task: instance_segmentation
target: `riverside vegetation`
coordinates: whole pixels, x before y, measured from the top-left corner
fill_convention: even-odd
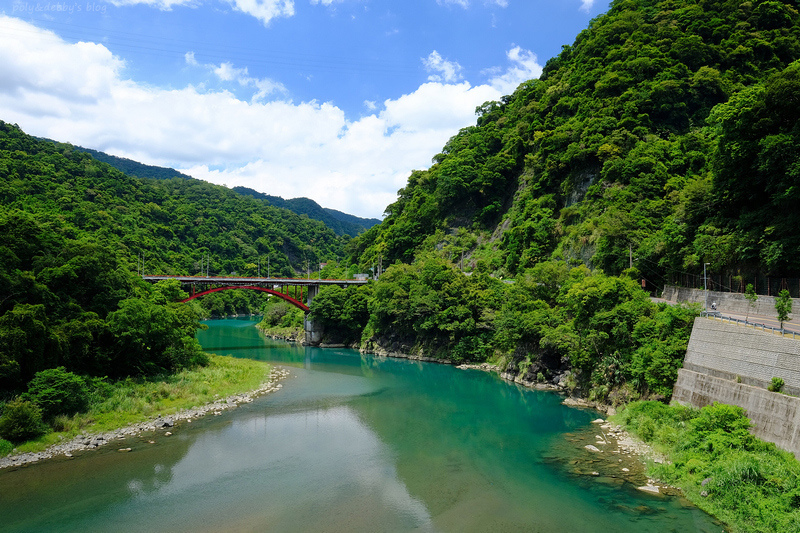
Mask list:
[[[160,416],[172,415],[182,410],[197,408],[220,398],[245,393],[257,389],[270,379],[270,365],[257,361],[211,355],[205,366],[182,370],[173,374],[111,381],[97,378],[86,378],[67,372],[61,367],[38,373],[32,381],[27,394],[6,404],[4,417],[0,420],[0,433],[22,443],[15,447],[12,442],[0,438],[0,458],[11,452],[20,453],[38,452],[81,434],[92,434],[110,432]]]
[[[679,406],[669,406],[656,402],[637,402],[628,405],[614,420],[623,424],[634,434],[654,447],[656,451],[666,457],[669,461],[651,465],[648,472],[660,480],[680,488],[693,503],[730,525],[732,531],[768,531],[779,532],[800,531],[800,464],[791,453],[777,449],[774,444],[761,441],[748,433],[749,421],[739,407],[717,404],[698,409]]]
[[[363,287],[325,287],[312,303],[312,317],[325,325],[327,343],[347,343],[366,350],[403,352],[458,362],[493,362],[529,381],[557,381],[574,394],[617,405],[640,399],[668,401],[698,308],[652,304],[641,284],[649,290],[708,269],[741,284],[752,276],[796,276],[800,268],[797,201],[800,188],[800,20],[797,1],[617,0],[544,67],[541,78],[523,83],[513,94],[478,107],[476,124],[460,131],[434,156],[431,168],[413,173],[381,223],[352,239],[251,197],[187,179],[135,180],[68,146],[35,140],[7,123],[0,128],[0,197],[6,209],[0,217],[0,293],[0,373],[8,399],[26,390],[37,371],[58,367],[96,377],[154,374],[161,368],[176,370],[203,357],[191,348],[197,317],[260,308],[273,327],[292,327],[300,315],[263,296],[223,294],[182,310],[170,303],[175,287],[147,288],[134,277],[136,258],[144,252],[147,272],[194,273],[204,271],[202,255],[210,253],[212,272],[255,273],[259,257],[270,256],[273,273],[303,272],[306,262],[327,261],[322,277],[344,277],[386,265],[379,280]],[[761,491],[792,478],[771,473],[756,453],[762,444],[737,445],[745,419],[736,412],[712,434],[710,454],[686,479],[684,490],[692,498],[697,476],[730,466],[743,474],[729,484]],[[720,504],[713,512],[743,530],[776,530],[766,511],[780,508],[758,498],[743,500],[751,507],[734,523],[715,487],[698,505]],[[148,311],[170,317],[178,334],[162,334],[158,351],[142,351],[139,317]],[[701,435],[700,415],[681,415],[678,428]],[[130,348],[143,358],[119,359]],[[730,448],[742,461],[726,464]]]

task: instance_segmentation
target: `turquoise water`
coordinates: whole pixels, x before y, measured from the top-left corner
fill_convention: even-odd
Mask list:
[[[0,473],[0,531],[299,531],[420,531],[661,532],[722,531],[722,527],[681,499],[649,496],[635,490],[635,483],[615,475],[618,458],[585,452],[582,444],[594,441],[596,413],[562,406],[559,395],[522,389],[481,371],[461,370],[449,366],[364,356],[353,350],[307,348],[265,339],[248,320],[209,321],[210,329],[199,334],[203,347],[214,353],[265,360],[291,369],[281,390],[229,412],[178,425],[168,438],[161,432],[135,438],[69,459],[60,459]],[[586,474],[599,469],[599,477]]]

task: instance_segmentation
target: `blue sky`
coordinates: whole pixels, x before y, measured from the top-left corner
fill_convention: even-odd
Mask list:
[[[327,207],[378,219],[413,169],[425,169],[447,140],[461,128],[475,123],[474,107],[512,92],[519,83],[539,75],[543,64],[609,6],[588,0],[240,0],[212,1],[194,0],[38,1],[0,0],[0,120],[19,124],[28,133],[101,150],[147,163],[177,168],[200,179],[230,186],[240,185],[288,198],[306,195]]]

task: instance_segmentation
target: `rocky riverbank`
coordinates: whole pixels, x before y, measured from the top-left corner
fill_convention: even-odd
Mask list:
[[[218,415],[241,404],[252,402],[255,398],[279,390],[283,386],[278,382],[289,376],[289,371],[282,368],[272,368],[268,381],[255,390],[218,399],[206,405],[182,410],[168,416],[159,416],[153,419],[124,427],[114,431],[94,434],[78,435],[72,439],[52,446],[41,452],[14,454],[0,459],[0,468],[18,467],[59,456],[72,457],[73,452],[95,449],[125,438],[159,430],[168,430],[163,434],[168,437],[173,433],[169,430],[181,422],[187,423],[193,420],[209,414]],[[120,452],[130,451],[130,448],[121,448]]]
[[[582,446],[584,451],[583,455],[587,462],[585,466],[591,466],[591,471],[582,472],[584,475],[603,476],[614,479],[615,478],[634,484],[638,490],[654,494],[678,495],[680,491],[673,487],[661,483],[645,475],[644,463],[648,461],[661,464],[667,460],[658,454],[648,445],[630,435],[624,428],[599,418],[593,421],[595,431],[588,432],[572,441]],[[593,438],[594,442],[586,442]],[[596,433],[592,438],[591,433]]]
[[[588,431],[578,435],[572,435],[566,439],[571,443],[581,443],[580,449],[589,456],[572,461],[572,474],[601,478],[599,482],[623,483],[628,482],[636,485],[636,489],[653,494],[677,495],[681,492],[673,487],[659,483],[645,474],[645,461],[652,461],[658,463],[664,462],[664,458],[656,454],[650,446],[632,436],[620,426],[613,424],[601,418],[594,421],[600,431],[600,435],[593,435],[595,442],[587,442],[593,438],[587,435],[596,431]],[[496,373],[503,379],[532,389],[564,393],[568,393],[567,376],[562,376],[558,384],[526,380],[510,372],[505,372],[501,367],[487,363],[457,365],[458,369],[473,369]],[[410,355],[401,351],[388,349],[374,345],[371,349],[361,348],[361,352],[386,357],[400,358],[445,364],[455,364],[450,360],[428,357],[422,354]],[[571,407],[591,409],[612,416],[616,414],[616,410],[613,406],[584,399],[568,396],[562,403]]]

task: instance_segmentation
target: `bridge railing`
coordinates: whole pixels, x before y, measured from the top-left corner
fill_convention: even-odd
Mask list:
[[[334,279],[294,278],[227,276],[193,276],[171,275],[144,275],[142,278],[149,281],[156,281],[174,279],[187,283],[226,283],[239,284],[272,283],[282,285],[357,285],[367,284],[369,280],[359,279]]]

